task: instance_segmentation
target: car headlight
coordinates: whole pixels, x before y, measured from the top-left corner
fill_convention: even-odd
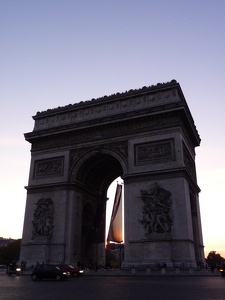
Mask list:
[[[21,271],[21,268],[16,268],[16,271],[19,272]]]
[[[79,270],[79,274],[80,272],[82,275],[83,271],[84,270]]]
[[[70,276],[70,273],[68,272],[63,272],[63,275],[68,276]]]

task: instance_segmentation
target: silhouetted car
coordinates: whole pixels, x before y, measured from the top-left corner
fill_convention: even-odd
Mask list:
[[[223,263],[220,268],[220,272],[223,278],[224,276],[225,278],[225,263]]]
[[[59,280],[65,280],[69,275],[68,273],[62,270],[55,265],[47,264],[37,264],[34,268],[31,275],[32,280],[52,279]]]
[[[56,266],[61,269],[61,270],[70,274],[70,277],[74,277],[81,276],[83,274],[83,270],[79,269],[80,268],[75,268],[75,267],[69,264],[60,264]]]
[[[6,265],[0,265],[0,270],[4,270],[8,267]]]
[[[13,274],[17,276],[21,275],[21,268],[16,265],[18,264],[14,263],[10,263],[8,267],[8,268],[7,272],[10,277],[12,274]]]

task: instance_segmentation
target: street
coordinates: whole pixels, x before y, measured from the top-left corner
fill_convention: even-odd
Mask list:
[[[84,276],[80,278],[70,278],[65,281],[54,281],[48,280],[44,281],[32,281],[29,275],[15,276],[8,276],[4,273],[0,273],[0,300],[39,300],[84,299],[90,299],[95,300],[127,299],[176,300],[220,300],[225,299],[225,279],[219,276],[142,276],[110,276],[106,277],[102,276]]]

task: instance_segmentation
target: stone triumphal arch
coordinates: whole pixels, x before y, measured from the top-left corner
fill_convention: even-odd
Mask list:
[[[186,263],[193,265],[204,259],[199,203],[198,195],[200,190],[197,184],[195,165],[195,147],[200,145],[200,138],[180,86],[176,81],[171,82],[129,91],[37,113],[34,117],[35,124],[33,131],[25,134],[25,139],[31,143],[31,161],[24,224],[20,260],[24,260],[29,264],[34,264],[38,261],[53,263],[59,262],[74,263],[80,261],[85,264],[90,262],[104,264],[105,254],[105,222],[107,190],[112,181],[121,176],[124,182],[124,259],[121,267],[152,265],[159,262],[169,265]]]

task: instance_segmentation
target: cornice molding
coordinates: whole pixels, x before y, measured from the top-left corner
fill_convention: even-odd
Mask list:
[[[118,93],[107,96],[106,95],[102,97],[96,98],[90,99],[92,100],[80,101],[79,103],[71,104],[67,105],[63,107],[59,107],[40,112],[37,112],[36,116],[32,117],[35,119],[39,117],[40,116],[58,113],[70,110],[74,108],[81,108],[81,107],[99,104],[100,102],[104,102],[104,103],[108,101],[119,99],[126,97],[135,96],[146,93],[161,90],[170,87],[175,86],[179,86],[179,83],[175,80],[174,79],[169,82],[165,83],[157,83],[156,85],[152,85],[148,87],[145,86],[139,89],[131,89],[128,91],[120,93]]]
[[[64,126],[69,126],[73,123],[73,126],[83,126],[81,123],[99,120],[105,118],[124,117],[124,115],[134,112],[137,113],[150,108],[153,109],[160,106],[164,106],[170,104],[186,103],[179,84],[174,80],[169,83],[156,85],[148,88],[144,87],[138,90],[130,90],[129,92],[119,93],[109,96],[105,96],[101,98],[83,102],[71,105],[71,104],[64,107],[60,107],[42,112],[38,112],[33,118],[35,121],[34,132],[45,129],[49,129]]]

